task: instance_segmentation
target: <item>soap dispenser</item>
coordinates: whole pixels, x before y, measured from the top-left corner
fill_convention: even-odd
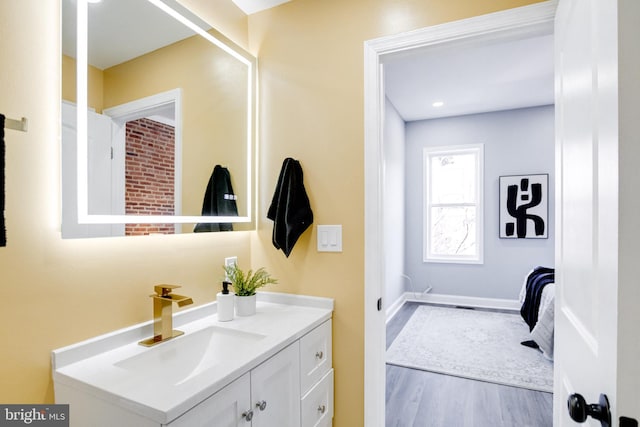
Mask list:
[[[218,321],[230,321],[233,319],[234,309],[234,294],[229,292],[228,287],[232,283],[227,281],[223,281],[222,284],[223,288],[221,292],[217,293],[217,307],[218,312],[217,313]]]

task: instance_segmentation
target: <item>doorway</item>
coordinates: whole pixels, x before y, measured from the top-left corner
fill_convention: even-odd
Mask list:
[[[367,356],[365,360],[365,426],[383,426],[385,417],[385,319],[384,304],[380,304],[381,298],[385,293],[385,281],[387,266],[385,250],[384,223],[384,186],[385,182],[384,135],[384,112],[385,96],[382,65],[388,58],[416,50],[469,45],[480,45],[497,39],[512,40],[546,34],[552,34],[556,3],[546,2],[534,5],[427,28],[399,35],[368,41],[365,50],[365,352]]]
[[[102,112],[112,120],[112,166],[117,184],[113,186],[118,190],[115,197],[119,204],[113,213],[123,214],[160,215],[182,215],[182,96],[181,89],[173,89],[106,109]],[[172,224],[126,224],[126,235],[163,234],[181,233],[181,224]]]

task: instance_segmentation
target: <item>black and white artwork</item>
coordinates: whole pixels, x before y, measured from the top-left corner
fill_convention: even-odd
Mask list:
[[[499,177],[500,198],[500,225],[499,238],[548,238],[548,174],[532,175],[503,176]]]

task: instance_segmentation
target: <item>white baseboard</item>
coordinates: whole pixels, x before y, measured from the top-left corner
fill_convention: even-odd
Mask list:
[[[434,304],[452,305],[478,308],[499,309],[506,310],[519,311],[521,306],[518,300],[477,297],[440,294],[434,294],[430,293],[417,296],[417,299],[412,292],[405,293],[406,301],[428,302]]]
[[[406,301],[406,294],[407,293],[403,294],[395,301],[385,310],[386,318],[386,322],[389,322],[395,315],[402,306]]]
[[[514,311],[520,311],[521,303],[517,300],[490,298],[453,295],[442,294],[405,292],[386,309],[386,322],[389,322],[405,302],[424,302],[432,304],[447,305],[478,308],[495,309]]]

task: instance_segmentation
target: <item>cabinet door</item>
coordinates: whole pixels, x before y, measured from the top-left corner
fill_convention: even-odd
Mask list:
[[[210,397],[169,424],[168,426],[173,427],[251,427],[251,422],[246,420],[242,414],[250,409],[250,374],[247,373],[222,389]]]
[[[251,392],[254,415],[251,427],[300,427],[300,376],[299,341],[291,345],[251,371]]]

